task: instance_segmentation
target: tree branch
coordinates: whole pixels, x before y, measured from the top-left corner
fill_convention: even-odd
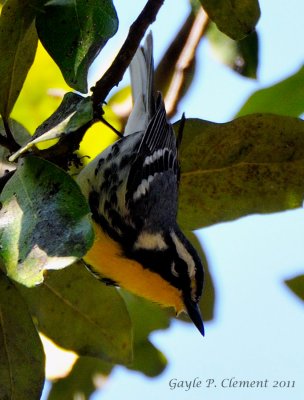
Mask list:
[[[103,103],[108,94],[113,87],[118,85],[131,61],[148,27],[155,21],[157,13],[164,2],[164,0],[148,0],[145,6],[140,14],[131,26],[127,37],[118,54],[110,67],[103,76],[91,90],[93,92],[92,97],[94,108],[97,111],[99,105]]]
[[[184,47],[175,65],[175,69],[171,83],[165,97],[165,102],[168,116],[173,116],[176,112],[178,103],[181,98],[184,87],[186,83],[187,73],[193,65],[198,45],[208,26],[209,20],[207,15],[201,6],[194,20],[186,42],[185,41]]]

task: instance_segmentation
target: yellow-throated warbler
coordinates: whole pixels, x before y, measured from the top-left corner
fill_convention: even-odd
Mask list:
[[[200,332],[204,335],[204,328],[198,305],[202,290],[204,277],[202,264],[195,250],[181,231],[176,222],[178,201],[179,163],[177,157],[177,141],[171,125],[167,120],[164,103],[160,92],[155,96],[153,90],[153,76],[152,35],[148,34],[144,48],[139,48],[130,66],[132,91],[134,106],[127,123],[124,136],[104,151],[83,169],[77,180],[89,202],[93,218],[96,238],[93,246],[84,258],[94,271],[120,286],[136,294],[165,306],[173,306],[177,312],[186,311]]]

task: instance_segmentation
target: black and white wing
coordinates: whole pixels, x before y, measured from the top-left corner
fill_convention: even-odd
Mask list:
[[[131,139],[131,132],[141,132],[141,139],[136,150],[136,156],[131,164],[126,189],[126,203],[133,212],[132,218],[141,219],[143,224],[156,224],[162,221],[169,223],[175,221],[177,209],[177,191],[179,172],[179,166],[177,156],[176,138],[172,126],[167,120],[164,102],[160,93],[154,96],[153,83],[154,79],[152,34],[149,34],[145,42],[145,46],[138,50],[130,66],[132,91],[134,106],[126,127],[126,140]],[[171,210],[168,216],[164,217],[164,212]]]

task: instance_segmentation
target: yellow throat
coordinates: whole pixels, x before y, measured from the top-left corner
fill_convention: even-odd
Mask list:
[[[114,241],[107,235],[104,232],[98,224],[94,223],[95,240],[92,247],[83,259],[95,270],[106,278],[110,278],[120,286],[135,294],[167,307],[173,306],[178,313],[184,310],[184,307],[180,290],[171,285],[158,274],[148,269],[143,268],[141,264],[134,260],[129,259],[122,255],[121,249],[118,243]]]

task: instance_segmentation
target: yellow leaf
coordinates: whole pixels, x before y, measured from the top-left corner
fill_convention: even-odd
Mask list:
[[[29,72],[20,95],[16,103],[12,113],[12,117],[23,124],[32,134],[38,126],[55,111],[61,102],[63,96],[66,91],[70,90],[63,78],[59,69],[40,43],[39,43],[36,55],[35,60]]]

